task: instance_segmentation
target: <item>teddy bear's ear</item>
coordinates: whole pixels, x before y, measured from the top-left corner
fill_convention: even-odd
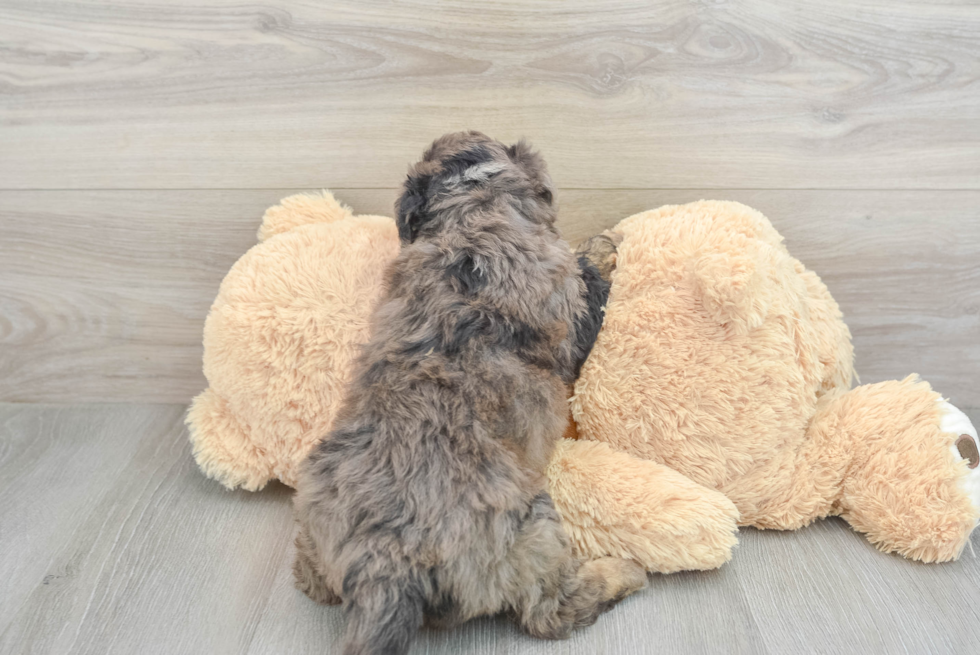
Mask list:
[[[403,192],[396,204],[396,222],[400,240],[404,243],[412,243],[418,235],[423,224],[429,220],[428,211],[428,191],[432,176],[428,174],[412,173],[406,178]]]
[[[328,223],[343,219],[352,215],[351,209],[338,201],[329,191],[323,190],[322,192],[298,194],[284,198],[276,205],[266,210],[257,235],[260,242],[278,234],[286,232],[300,226],[315,223]]]

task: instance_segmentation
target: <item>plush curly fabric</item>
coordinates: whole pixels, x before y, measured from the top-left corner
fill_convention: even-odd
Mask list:
[[[684,570],[704,570],[717,568],[729,560],[736,542],[738,510],[724,495],[701,486],[666,466],[634,457],[597,441],[561,439],[547,470],[549,490],[562,516],[563,524],[578,555],[588,558],[613,556],[636,560],[651,572],[668,573]]]
[[[624,235],[602,332],[577,384],[573,411],[582,437],[604,441],[625,452],[664,463],[697,482],[725,493],[738,507],[744,524],[761,524],[770,516],[769,501],[796,472],[791,461],[806,438],[805,429],[820,396],[827,388],[848,388],[853,373],[849,334],[838,307],[819,280],[787,252],[779,235],[761,214],[738,203],[702,202],[664,207],[623,220],[615,229]]]
[[[204,372],[211,386],[194,400],[187,418],[195,458],[203,471],[229,488],[259,489],[275,477],[292,486],[294,468],[328,431],[340,401],[357,348],[366,338],[368,313],[381,289],[383,272],[400,248],[393,219],[376,216],[355,216],[329,194],[291,196],[266,212],[259,233],[262,242],[252,248],[236,263],[225,278],[204,327]]]
[[[950,406],[916,377],[849,389],[853,375],[850,335],[835,302],[817,276],[789,255],[778,234],[763,215],[738,203],[706,201],[657,209],[625,219],[614,229],[623,237],[602,330],[576,384],[571,406],[577,425],[557,447],[548,469],[549,489],[580,557],[627,556],[653,572],[715,568],[730,559],[738,524],[793,530],[823,516],[840,514],[880,549],[929,562],[957,558],[980,517],[980,468],[970,469],[955,447],[957,439],[978,437],[965,415],[954,430],[946,419]],[[292,486],[295,467],[330,429],[358,346],[367,339],[367,321],[386,267],[400,249],[394,221],[380,216],[355,216],[328,193],[289,197],[265,213],[257,244],[237,262],[224,280],[206,323],[204,369],[211,386],[195,399],[187,417],[195,457],[204,472],[227,486],[257,490],[275,477]]]
[[[958,557],[980,513],[963,488],[966,465],[951,446],[959,435],[942,431],[938,394],[914,378],[849,390],[853,374],[850,335],[838,307],[817,276],[788,254],[780,236],[762,214],[738,203],[703,201],[681,206],[666,206],[625,219],[613,230],[623,236],[603,328],[575,388],[572,409],[581,438],[607,443],[613,450],[665,466],[712,493],[720,492],[736,506],[742,525],[793,530],[823,516],[841,514],[880,548],[928,562]],[[614,540],[606,517],[616,515],[614,502],[582,519],[583,500],[554,482],[557,506],[592,556],[627,549],[627,539]],[[592,485],[594,498],[613,484],[597,476],[580,476],[573,489]],[[715,543],[725,543],[724,524],[717,524]]]

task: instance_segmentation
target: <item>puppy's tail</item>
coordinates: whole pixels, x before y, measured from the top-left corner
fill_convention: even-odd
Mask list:
[[[344,638],[343,655],[402,655],[407,653],[411,641],[423,623],[424,594],[421,585],[413,575],[400,574],[390,571],[368,573],[363,569],[349,572],[345,580],[345,613],[347,617],[347,626]],[[352,572],[357,580],[352,580]]]

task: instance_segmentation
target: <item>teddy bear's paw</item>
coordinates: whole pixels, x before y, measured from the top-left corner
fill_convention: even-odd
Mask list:
[[[954,456],[967,461],[967,473],[959,481],[959,486],[969,497],[976,511],[980,515],[980,440],[976,429],[966,414],[946,400],[940,399],[942,415],[940,428],[942,432],[956,436],[950,448]]]

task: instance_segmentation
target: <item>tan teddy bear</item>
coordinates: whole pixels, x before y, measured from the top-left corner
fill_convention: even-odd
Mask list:
[[[365,341],[370,311],[380,292],[386,265],[397,256],[400,246],[393,219],[377,216],[355,216],[328,192],[320,194],[292,196],[266,211],[258,235],[260,242],[238,260],[224,279],[204,326],[204,372],[210,386],[192,402],[187,419],[195,457],[203,472],[228,487],[258,490],[275,478],[293,486],[295,470],[316,442],[326,435],[337,411],[358,346]]]
[[[550,490],[578,552],[584,557],[630,556],[652,571],[714,568],[729,560],[739,524],[792,530],[822,516],[841,514],[881,548],[930,562],[957,557],[980,515],[980,474],[976,432],[965,416],[914,378],[849,389],[853,374],[850,336],[838,309],[821,281],[788,254],[778,234],[761,214],[736,203],[704,202],[662,208],[625,219],[611,233],[619,245],[603,329],[576,385],[571,405],[581,440],[562,439],[549,465]],[[258,243],[228,273],[206,323],[204,369],[211,387],[196,398],[187,416],[195,456],[203,471],[228,486],[256,490],[275,478],[292,485],[295,466],[328,431],[358,347],[366,338],[368,315],[381,286],[384,268],[400,247],[392,219],[354,215],[329,194],[292,196],[265,213]]]
[[[822,517],[840,515],[879,548],[928,562],[957,558],[980,517],[980,473],[976,431],[966,416],[914,377],[850,389],[853,374],[850,335],[838,307],[819,278],[788,253],[780,236],[763,215],[738,203],[703,201],[681,206],[666,206],[625,219],[612,231],[621,241],[602,330],[576,384],[572,407],[580,437],[597,442],[590,458],[575,452],[553,458],[550,474],[554,499],[580,550],[592,556],[615,554],[633,556],[657,571],[704,567],[718,560],[682,561],[651,552],[631,516],[612,521],[624,512],[618,495],[629,491],[620,478],[663,476],[663,485],[684,490],[674,509],[721,494],[733,503],[741,525],[794,530]],[[655,471],[624,457],[624,453],[662,467]],[[728,533],[720,522],[713,537],[720,544]]]

